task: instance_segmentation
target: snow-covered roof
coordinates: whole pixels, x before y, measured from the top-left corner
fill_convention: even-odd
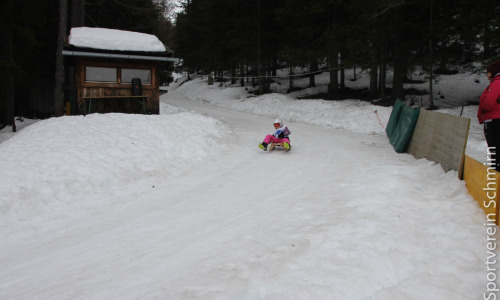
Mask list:
[[[128,31],[114,29],[83,27],[77,27],[71,29],[70,35],[68,40],[69,45],[81,48],[87,48],[107,50],[122,51],[158,52],[170,52],[160,40],[154,35]]]

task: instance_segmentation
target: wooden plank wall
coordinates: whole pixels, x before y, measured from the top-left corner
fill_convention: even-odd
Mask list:
[[[465,150],[470,124],[470,119],[466,118],[427,110],[421,110],[409,147],[408,152],[418,159],[425,158],[440,163],[445,171],[454,170],[462,174],[462,169],[465,154]]]

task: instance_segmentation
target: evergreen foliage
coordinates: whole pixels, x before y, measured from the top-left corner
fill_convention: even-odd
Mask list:
[[[343,85],[342,68],[354,66],[369,71],[371,77],[370,98],[400,97],[404,96],[403,84],[415,66],[421,66],[431,75],[430,71],[447,72],[461,67],[482,70],[484,63],[500,58],[500,2],[493,0],[486,0],[480,3],[472,0],[378,0],[374,1],[356,0],[319,0],[311,1],[289,0],[184,0],[184,11],[178,15],[176,37],[177,55],[183,58],[185,65],[191,71],[219,74],[234,74],[234,69],[245,70],[245,76],[269,77],[273,75],[277,66],[290,68],[299,67],[315,72],[317,64],[330,71],[331,80],[329,92],[331,98],[339,98]],[[385,92],[386,69],[390,67],[394,69],[393,78],[386,78],[393,84],[392,95]],[[293,88],[292,78],[289,87]]]

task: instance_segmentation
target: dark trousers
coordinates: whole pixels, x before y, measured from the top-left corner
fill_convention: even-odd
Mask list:
[[[488,146],[489,159],[487,165],[493,167],[498,171],[500,171],[500,160],[499,162],[500,155],[497,155],[497,152],[500,152],[500,119],[495,119],[489,122],[484,122],[484,133]]]

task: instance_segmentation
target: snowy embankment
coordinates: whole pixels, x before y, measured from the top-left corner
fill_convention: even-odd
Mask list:
[[[0,223],[5,226],[15,220],[21,221],[35,217],[61,203],[85,202],[86,194],[93,192],[102,192],[111,187],[119,187],[135,181],[139,178],[166,177],[174,177],[192,166],[211,157],[226,146],[220,142],[229,130],[219,121],[196,114],[181,112],[167,116],[144,116],[121,114],[99,114],[54,118],[42,121],[27,127],[0,145],[1,153],[1,166],[0,185],[3,199],[0,204],[2,215]]]

